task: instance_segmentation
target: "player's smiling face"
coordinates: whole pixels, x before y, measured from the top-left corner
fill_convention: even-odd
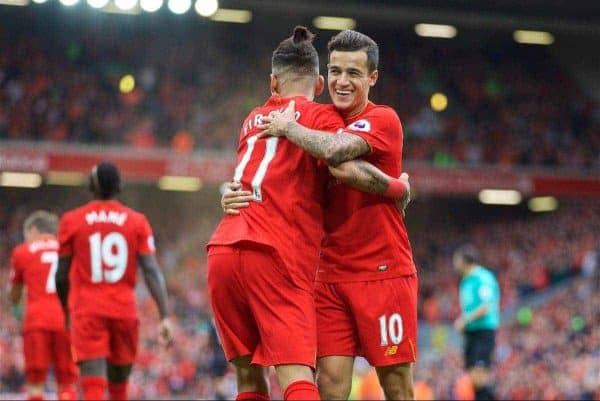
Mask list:
[[[328,69],[328,85],[330,96],[334,105],[344,118],[349,118],[361,112],[366,106],[368,102],[369,88],[375,85],[378,75],[378,71],[376,70],[369,72],[367,61],[367,55],[365,51],[332,51],[329,58]]]

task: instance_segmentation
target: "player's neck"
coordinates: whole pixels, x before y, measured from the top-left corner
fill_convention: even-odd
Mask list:
[[[314,90],[308,89],[302,86],[291,86],[281,91],[277,94],[282,98],[304,97],[311,101],[314,99]]]
[[[353,118],[360,114],[365,110],[368,105],[369,102],[368,97],[360,106],[355,108],[355,109],[348,111],[348,113],[340,112],[344,120],[348,120]]]
[[[464,270],[463,276],[466,277],[470,275],[477,267],[477,265],[472,265],[468,267]]]

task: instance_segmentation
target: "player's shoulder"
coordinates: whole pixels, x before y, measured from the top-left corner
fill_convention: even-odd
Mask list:
[[[487,280],[492,281],[496,281],[496,277],[494,273],[491,269],[484,267],[482,267],[482,276]]]
[[[379,118],[383,118],[393,122],[397,121],[399,124],[400,119],[395,109],[389,106],[380,104],[371,103],[371,107],[368,108],[365,112],[365,116],[374,116]]]
[[[120,203],[119,204],[121,211],[127,213],[127,214],[132,222],[143,222],[147,221],[147,218],[145,214],[133,208]]]
[[[334,106],[331,104],[324,104],[312,101],[308,101],[300,108],[298,108],[298,111],[303,112],[307,116],[315,118],[320,117],[333,118],[337,118],[341,119],[341,117]]]
[[[246,118],[246,120],[257,114],[263,114],[269,111],[266,111],[269,109],[267,105],[265,104],[266,105],[261,105],[253,108],[248,114]]]
[[[68,220],[84,214],[91,208],[92,208],[93,202],[88,202],[84,204],[74,208],[68,210],[63,213],[61,217],[61,220]]]
[[[366,109],[347,124],[348,129],[361,132],[370,132],[373,130],[401,130],[400,120],[394,109],[388,106],[369,103]]]
[[[17,259],[22,257],[28,253],[28,248],[26,243],[22,243],[17,245],[12,249],[11,257],[14,259]]]

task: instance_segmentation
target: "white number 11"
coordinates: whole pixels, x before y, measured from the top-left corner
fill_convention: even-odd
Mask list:
[[[269,137],[266,141],[266,149],[262,160],[251,182],[252,190],[255,201],[262,201],[261,185],[266,173],[268,166],[275,156],[279,137]],[[241,181],[242,176],[254,150],[255,144],[258,138],[256,135],[247,140],[247,148],[238,166],[236,167],[234,175],[234,181]]]

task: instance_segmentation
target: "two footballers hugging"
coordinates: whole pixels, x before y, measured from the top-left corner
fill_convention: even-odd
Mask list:
[[[225,354],[236,370],[239,400],[269,400],[267,368],[274,365],[285,400],[348,399],[355,356],[364,356],[375,368],[387,399],[414,399],[412,366],[416,359],[417,315],[417,275],[402,214],[410,199],[408,176],[402,172],[402,127],[394,109],[369,102],[369,89],[378,81],[378,46],[370,37],[354,31],[342,31],[329,41],[327,89],[334,104],[319,104],[312,100],[324,90],[325,80],[319,73],[319,57],[312,43],[313,36],[305,27],[296,27],[292,36],[282,41],[273,53],[270,86],[272,94],[265,104],[253,110],[242,125],[234,178],[221,201],[226,214],[208,243],[208,286],[216,324]],[[107,388],[111,399],[127,399],[127,383],[137,351],[138,323],[134,290],[138,263],[160,313],[159,340],[167,345],[172,339],[172,328],[167,316],[167,295],[164,279],[156,260],[152,230],[145,216],[116,201],[121,185],[119,170],[112,164],[104,161],[92,169],[89,188],[96,199],[59,217],[46,212],[34,212],[24,223],[25,243],[13,250],[11,300],[18,305],[24,285],[28,287],[24,334],[27,389],[29,399],[41,399],[49,363],[54,363],[60,399],[76,398],[77,362],[85,400],[104,400]]]
[[[319,74],[319,55],[312,44],[313,34],[303,27],[296,27],[292,36],[282,41],[273,53],[270,86],[272,96],[248,115],[241,128],[234,178],[221,200],[225,215],[209,241],[207,269],[209,293],[219,336],[227,358],[235,366],[238,388],[237,400],[270,400],[266,368],[273,366],[286,400],[347,399],[350,393],[354,358],[363,355],[375,368],[387,399],[414,399],[412,366],[416,359],[417,317],[417,275],[403,218],[410,196],[408,176],[402,173],[402,130],[399,118],[392,108],[369,102],[369,91],[378,79],[378,46],[370,37],[355,31],[342,31],[329,41],[327,81]],[[320,104],[313,101],[324,89],[326,83],[333,104]]]

